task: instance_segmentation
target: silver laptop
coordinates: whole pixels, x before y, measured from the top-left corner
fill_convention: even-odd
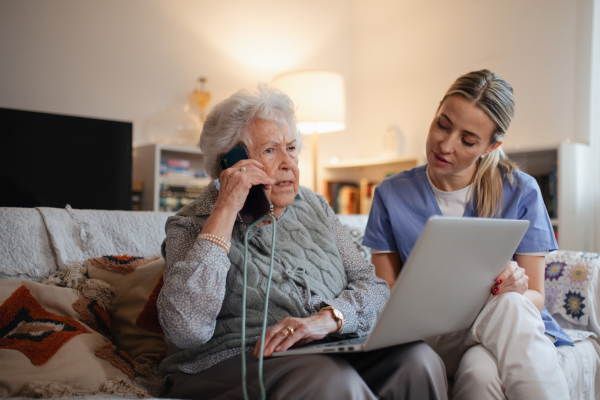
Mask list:
[[[496,278],[508,264],[529,225],[529,221],[524,220],[461,218],[434,216],[428,220],[398,278],[383,310],[369,335],[365,337],[312,345],[307,345],[275,353],[271,356],[282,356],[303,354],[371,351],[470,328],[489,297]]]

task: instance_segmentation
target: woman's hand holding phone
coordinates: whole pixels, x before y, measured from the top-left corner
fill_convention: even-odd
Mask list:
[[[270,178],[263,170],[263,166],[259,161],[252,159],[248,159],[239,161],[231,167],[222,171],[220,177],[220,188],[218,198],[215,204],[215,208],[230,210],[235,216],[242,208],[248,195],[250,188],[254,185],[264,185],[265,189],[269,190],[276,182],[275,180]]]
[[[241,210],[246,200],[251,186],[261,184],[268,188],[276,182],[263,171],[263,165],[256,160],[250,159],[245,159],[238,162],[231,167],[221,172],[220,179],[220,190],[212,212],[205,224],[202,233],[209,233],[230,240],[233,227],[239,211]],[[242,166],[247,170],[242,172]]]

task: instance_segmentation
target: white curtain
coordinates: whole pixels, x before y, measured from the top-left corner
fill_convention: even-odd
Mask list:
[[[593,36],[592,39],[592,62],[590,118],[590,125],[591,169],[591,174],[592,218],[590,251],[600,253],[600,0],[594,0]]]

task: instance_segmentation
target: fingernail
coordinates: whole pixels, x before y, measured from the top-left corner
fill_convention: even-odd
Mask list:
[[[277,351],[277,352],[281,350],[281,347],[280,346],[276,348],[275,351]]]
[[[499,288],[498,287],[494,287],[493,289],[493,293],[496,294],[498,292]]]
[[[500,279],[498,279],[496,283],[498,284],[496,285],[500,285],[503,281]]]

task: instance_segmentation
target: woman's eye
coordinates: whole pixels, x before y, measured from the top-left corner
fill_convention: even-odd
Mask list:
[[[467,140],[463,139],[463,142],[466,146],[471,147],[475,145],[475,143],[468,142]]]
[[[296,147],[295,146],[292,146],[288,147],[288,150],[291,151],[295,151],[296,149]]]
[[[264,151],[267,153],[272,153],[273,148],[272,150],[272,148],[268,148]]]
[[[437,124],[439,127],[440,128],[444,130],[445,130],[449,129],[444,126],[438,121]]]

